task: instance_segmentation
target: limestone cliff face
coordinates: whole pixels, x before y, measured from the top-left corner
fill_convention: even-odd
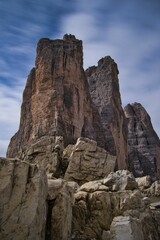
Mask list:
[[[133,172],[136,177],[138,177],[146,175],[150,175],[153,181],[154,180],[158,177],[160,177],[160,141],[152,126],[152,124],[149,116],[145,109],[143,108],[141,104],[137,103],[133,103],[135,104],[128,104],[124,109],[125,114],[128,121],[128,156],[129,170]]]
[[[83,68],[83,62],[82,41],[78,40],[72,35],[65,35],[63,40],[57,40],[41,39],[38,44],[37,48],[36,67],[32,69],[27,81],[23,96],[23,100],[21,112],[21,117],[19,130],[11,140],[7,155],[13,157],[17,155],[17,153],[21,147],[33,139],[37,139],[43,136],[52,136],[56,135],[63,136],[65,145],[74,142],[79,136],[85,136],[95,140],[103,147],[105,144],[103,133],[98,112],[92,103],[88,89],[88,85]]]
[[[117,169],[125,169],[127,166],[127,130],[126,132],[127,127],[123,110],[121,104],[121,98],[119,90],[118,69],[116,64],[111,57],[106,57],[99,60],[97,68],[94,66],[87,69],[86,74],[89,84],[89,88],[91,97],[99,112],[105,135],[105,140],[107,144],[107,150],[113,155],[117,155]]]
[[[38,167],[38,166],[30,164],[26,162],[15,159],[10,159],[0,158],[0,239],[6,239],[41,240],[45,240],[45,229],[47,210],[46,197],[47,199],[47,177],[44,169]]]

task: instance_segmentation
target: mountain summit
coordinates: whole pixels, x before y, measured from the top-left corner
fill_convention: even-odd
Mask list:
[[[64,148],[69,144],[75,144],[79,137],[86,137],[96,141],[98,146],[104,148],[110,154],[116,157],[115,170],[122,169],[130,169],[136,176],[151,175],[154,180],[160,175],[159,170],[159,163],[160,141],[154,131],[149,117],[146,117],[144,122],[141,116],[146,116],[146,112],[143,107],[137,107],[137,105],[128,105],[123,112],[121,101],[121,97],[119,89],[118,70],[117,65],[111,57],[107,56],[99,60],[97,66],[93,66],[84,71],[83,66],[83,50],[82,41],[77,39],[74,35],[69,34],[65,34],[62,39],[51,40],[47,38],[40,39],[37,46],[36,64],[29,74],[23,96],[20,124],[18,132],[13,136],[10,142],[7,153],[7,157],[14,157],[19,156],[19,154],[26,145],[37,141],[43,137],[50,137],[63,136]],[[134,140],[137,135],[139,140]],[[141,147],[148,150],[143,151]],[[141,131],[143,127],[146,131]],[[149,143],[147,141],[149,135]]]

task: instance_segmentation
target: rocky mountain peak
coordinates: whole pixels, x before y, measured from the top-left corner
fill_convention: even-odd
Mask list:
[[[114,60],[109,56],[104,57],[99,60],[97,66],[93,66],[84,71],[83,66],[83,46],[82,41],[77,39],[74,35],[69,34],[65,34],[63,39],[57,39],[53,40],[46,38],[40,39],[37,45],[36,65],[29,74],[24,91],[21,112],[20,126],[18,131],[12,138],[8,148],[7,155],[9,157],[21,156],[23,149],[27,146],[27,152],[30,152],[28,148],[34,143],[45,137],[51,139],[56,139],[56,136],[62,136],[64,141],[64,146],[75,143],[79,137],[87,137],[97,142],[97,146],[104,148],[111,155],[116,157],[115,170],[122,169],[127,169],[129,163],[129,169],[137,176],[144,176],[147,172],[154,180],[159,174],[159,139],[152,126],[150,118],[145,109],[138,103],[130,104],[123,110],[121,102],[121,97],[119,89],[118,68]],[[49,157],[48,150],[46,150]],[[47,149],[47,146],[43,148]]]
[[[107,145],[107,150],[113,155],[117,156],[117,169],[123,169],[127,168],[127,129],[124,115],[121,103],[121,98],[119,88],[118,72],[119,73],[117,65],[114,61],[109,55],[105,57],[100,59],[97,66],[93,66],[87,69],[85,73],[86,73],[87,79],[89,84],[89,88],[92,100],[99,112],[104,132]]]
[[[63,36],[63,40],[65,40],[72,41],[77,40],[75,36],[71,34],[66,34]]]
[[[144,108],[140,103],[134,103],[132,104],[128,104],[124,109],[125,115],[127,119],[128,123],[128,160],[130,172],[131,170],[137,178],[145,175],[150,175],[153,180],[154,180],[158,177],[160,177],[160,141],[156,133],[153,128],[150,117],[147,112]]]
[[[108,66],[109,64],[112,65],[112,63],[115,67],[116,69],[117,67],[117,74],[119,74],[118,68],[116,62],[115,64],[114,58],[113,60],[110,56],[106,56],[102,58],[98,61],[98,67],[102,67],[106,65]]]
[[[95,107],[90,97],[88,83],[83,68],[83,50],[82,41],[77,39],[72,35],[65,35],[63,39],[51,40],[47,38],[40,39],[37,46],[36,65],[30,72],[24,92],[21,113],[20,127],[16,135],[12,138],[9,146],[7,155],[11,157],[16,156],[22,147],[34,139],[38,139],[43,136],[63,136],[64,140],[65,146],[76,141],[79,136],[88,137],[97,141],[100,146],[105,147],[106,143],[105,142],[98,111]]]

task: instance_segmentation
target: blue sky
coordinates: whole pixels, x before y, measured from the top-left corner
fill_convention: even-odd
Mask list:
[[[160,87],[160,0],[121,0],[44,0],[0,0],[0,30],[1,34],[0,41],[0,136],[0,156],[4,156],[11,136],[18,130],[20,114],[21,99],[27,76],[35,63],[36,44],[40,38],[44,37],[53,38],[62,38],[65,33],[70,33],[83,40],[84,56],[84,69],[89,66],[96,65],[98,60],[102,57],[109,55],[117,62],[120,74],[119,75],[122,102],[124,107],[128,103],[139,102],[144,106],[150,115],[156,132],[160,135],[160,113],[159,109]]]

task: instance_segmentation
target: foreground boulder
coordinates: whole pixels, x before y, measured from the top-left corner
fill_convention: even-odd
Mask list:
[[[110,236],[112,236],[112,239],[119,240],[144,240],[144,238],[142,230],[142,222],[137,219],[133,218],[130,216],[118,216],[113,219],[111,226],[111,231]]]
[[[146,188],[145,193],[149,196],[156,197],[160,197],[160,180],[156,180],[158,181],[153,182],[151,186],[147,189]]]
[[[47,213],[46,207],[47,187],[47,178],[44,169],[38,167],[25,162],[14,159],[10,159],[0,158],[0,230],[0,239],[27,240],[44,240],[45,238],[46,212]]]
[[[63,179],[54,179],[52,173],[46,175],[44,169],[33,164],[14,159],[8,159],[0,158],[0,239],[27,240],[68,240],[72,239],[93,240],[97,239],[106,240],[151,240],[149,239],[160,240],[160,234],[159,221],[160,219],[159,202],[155,202],[151,204],[149,198],[144,195],[139,189],[138,185],[132,173],[126,170],[120,170],[116,172],[112,172],[103,178],[96,180],[87,182],[80,186],[75,181],[66,181]],[[158,181],[154,188],[158,192]]]
[[[136,178],[136,182],[137,182],[139,188],[142,190],[146,189],[150,187],[152,182],[151,179],[151,177],[149,176],[146,176],[142,177]]]
[[[116,164],[116,157],[109,154],[105,149],[98,147],[96,142],[92,140],[85,138],[79,138],[77,141],[76,145],[72,148],[72,151],[69,160],[69,164],[66,172],[64,178],[66,179],[64,180],[75,181],[80,185],[86,182],[102,178],[105,176],[107,176],[110,172],[114,171]]]
[[[110,240],[148,240],[153,239],[158,240],[160,237],[160,232],[158,227],[157,229],[158,222],[160,218],[160,211],[152,212],[149,207],[149,201],[143,195],[139,189],[134,177],[134,176],[127,171],[119,171],[111,174],[109,176],[103,179],[86,183],[80,187],[74,195],[75,197],[75,203],[73,207],[72,239],[78,240],[76,239],[91,240],[95,239]]]

